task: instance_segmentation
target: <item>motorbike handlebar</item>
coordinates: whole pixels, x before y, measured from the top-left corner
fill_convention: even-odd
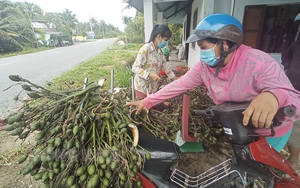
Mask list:
[[[209,107],[205,110],[196,110],[192,111],[193,116],[194,115],[202,115],[209,119],[213,121],[214,120],[218,121],[220,117],[224,113],[231,113],[229,114],[236,116],[240,116],[237,114],[239,114],[243,115],[240,113],[246,109],[248,105],[245,105],[245,103],[243,104],[239,104],[235,106],[231,106],[227,104],[223,104],[227,107],[223,108],[221,106],[223,105]],[[274,118],[270,127],[272,133],[268,136],[274,136],[275,134],[274,127],[279,126],[280,126],[285,119],[285,117],[291,117],[295,116],[296,112],[296,108],[292,106],[287,106],[280,108],[277,112]],[[249,135],[254,136],[254,135],[249,134]]]
[[[291,117],[295,116],[296,112],[296,108],[292,106],[286,106],[281,108],[277,111],[277,113],[276,114],[285,116],[290,117]],[[207,110],[195,110],[191,113],[194,115],[198,115],[211,116],[213,115],[211,112],[210,108],[205,109]]]
[[[292,106],[285,106],[287,107],[280,108],[279,111],[282,109],[283,110],[283,114],[288,117],[292,117],[295,116],[296,112],[296,108]]]

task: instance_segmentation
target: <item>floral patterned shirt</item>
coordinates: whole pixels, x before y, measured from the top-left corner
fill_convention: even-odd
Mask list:
[[[159,48],[157,52],[153,43],[152,41],[151,43],[147,43],[142,46],[139,51],[136,59],[133,65],[132,66],[132,70],[135,75],[134,80],[134,89],[145,94],[150,94],[155,93],[158,89],[160,85],[159,86],[160,83],[153,80],[149,77],[149,74],[152,73],[159,74],[160,69],[164,69],[162,70],[167,74],[168,78],[172,79],[175,75],[171,69],[169,67],[165,59],[161,50]]]

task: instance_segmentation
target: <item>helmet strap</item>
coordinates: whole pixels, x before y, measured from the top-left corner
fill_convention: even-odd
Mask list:
[[[224,64],[225,58],[236,49],[240,46],[239,45],[235,43],[228,51],[224,51],[223,44],[223,40],[219,39],[218,42],[220,45],[220,57],[216,66],[215,78],[216,77],[217,77],[219,73],[220,69]]]

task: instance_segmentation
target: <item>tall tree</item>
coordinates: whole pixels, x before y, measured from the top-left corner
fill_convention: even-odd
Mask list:
[[[128,40],[128,42],[133,43],[140,43],[144,41],[144,19],[143,14],[137,11],[136,14],[137,15],[133,18],[125,16],[124,15],[123,20],[126,26],[124,31]]]
[[[22,50],[26,45],[33,45],[34,34],[30,28],[31,28],[31,23],[29,19],[23,14],[22,10],[13,3],[7,0],[0,0],[0,52],[3,53],[13,52]]]
[[[61,15],[61,23],[66,27],[73,29],[75,28],[77,23],[78,23],[78,21],[76,17],[76,14],[72,14],[74,13],[68,9],[67,9],[63,10],[63,11]]]
[[[16,2],[16,6],[19,7],[23,14],[27,16],[30,20],[39,20],[43,18],[44,12],[41,8],[39,8],[41,7],[33,3],[28,2],[24,1],[26,2]]]

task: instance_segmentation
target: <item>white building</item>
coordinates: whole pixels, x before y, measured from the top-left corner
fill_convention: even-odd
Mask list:
[[[50,28],[48,27],[44,21],[36,20],[32,20],[31,24],[35,32],[36,37],[39,39],[41,36],[42,35],[38,32],[39,30],[43,32],[43,40],[48,44],[43,44],[45,45],[49,45],[49,40],[55,36],[61,36],[62,33],[55,30],[56,29]],[[40,43],[43,43],[43,41],[39,40]]]
[[[200,20],[206,16],[213,13],[226,13],[234,16],[243,24],[244,34],[244,39],[243,43],[254,48],[260,49],[268,53],[280,63],[280,51],[290,44],[295,38],[299,24],[294,23],[293,21],[295,17],[300,11],[300,0],[127,0],[127,3],[133,6],[139,11],[144,13],[145,25],[145,36],[149,37],[153,27],[153,20],[155,20],[159,23],[183,23],[184,30],[183,43],[185,47],[189,67],[193,66],[200,58],[200,50],[194,43],[190,44],[185,44],[185,41]],[[147,37],[144,41],[148,41]]]

